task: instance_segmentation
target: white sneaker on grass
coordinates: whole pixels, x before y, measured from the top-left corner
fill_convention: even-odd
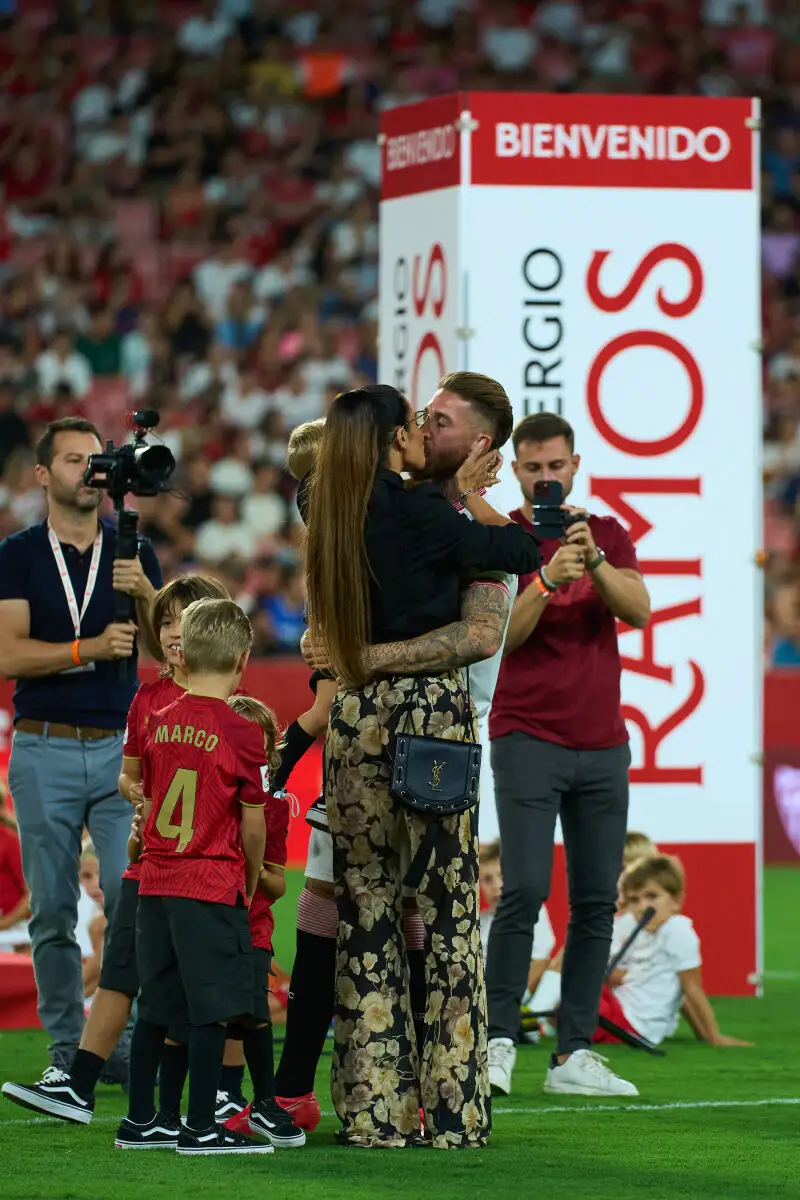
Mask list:
[[[488,1069],[491,1094],[509,1095],[511,1090],[511,1078],[516,1059],[516,1046],[510,1038],[494,1038],[489,1040],[488,1047]]]
[[[607,1059],[586,1048],[571,1053],[564,1063],[559,1065],[555,1058],[551,1059],[543,1089],[545,1093],[593,1096],[639,1096],[638,1089],[631,1083],[619,1077],[606,1065]]]

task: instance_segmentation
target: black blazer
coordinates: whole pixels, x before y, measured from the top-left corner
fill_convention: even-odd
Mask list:
[[[480,569],[519,574],[534,572],[540,564],[539,547],[533,536],[519,525],[483,526],[457,513],[440,488],[430,481],[408,488],[399,474],[382,468],[377,473],[366,523],[365,536],[368,559],[373,574],[370,589],[372,643],[411,639],[459,619],[463,577]]]

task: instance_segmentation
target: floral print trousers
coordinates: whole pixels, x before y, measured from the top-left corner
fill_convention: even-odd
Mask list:
[[[426,929],[425,962],[427,993],[424,1042],[418,1051],[412,1019],[403,933],[402,878],[426,830],[428,818],[407,809],[389,793],[396,732],[409,732],[462,741],[471,726],[471,709],[458,672],[429,679],[394,678],[339,692],[332,706],[326,746],[326,801],[334,847],[334,874],[339,918],[332,1082],[333,1104],[343,1123],[342,1141],[368,1147],[391,1147],[418,1144],[420,1107],[424,1108],[425,1134],[435,1148],[484,1146],[490,1131],[486,999],[479,925],[477,809],[441,821],[431,860],[418,888],[417,901]]]

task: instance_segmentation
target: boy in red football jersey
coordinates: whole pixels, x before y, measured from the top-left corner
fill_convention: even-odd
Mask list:
[[[141,865],[137,863],[126,869],[103,953],[99,986],[69,1073],[49,1069],[46,1077],[34,1085],[5,1084],[6,1097],[27,1108],[77,1124],[88,1124],[92,1119],[96,1085],[129,1020],[132,1003],[139,989],[135,947],[135,927]],[[181,614],[188,605],[203,598],[229,599],[225,587],[213,577],[199,574],[179,577],[165,585],[154,597],[150,620],[159,639],[164,665],[159,679],[138,688],[128,713],[119,788],[122,795],[134,805],[142,799],[140,754],[151,714],[176,700],[188,688],[188,679],[179,658]],[[187,1049],[174,1041],[165,1045],[160,1072],[161,1106],[164,1116],[177,1112],[187,1070]],[[175,1116],[171,1123],[176,1141],[180,1118]]]
[[[306,1135],[275,1100],[272,1026],[269,1005],[269,981],[272,959],[273,903],[283,895],[286,887],[284,870],[287,856],[287,835],[290,812],[288,798],[273,795],[265,807],[266,835],[264,858],[257,889],[249,907],[250,932],[254,949],[255,991],[251,1015],[257,1022],[256,1029],[228,1030],[242,1036],[245,1057],[253,1086],[254,1102],[225,1123],[228,1129],[240,1133],[257,1133],[265,1137],[277,1148],[291,1148],[305,1145]],[[274,714],[262,701],[242,694],[232,696],[228,703],[233,711],[258,724],[263,733],[269,774],[273,775],[280,763],[277,747],[279,733]]]
[[[144,845],[137,917],[137,956],[140,979],[139,1017],[132,1037],[129,1114],[117,1130],[118,1148],[175,1145],[171,1131],[160,1131],[154,1103],[155,1080],[168,1027],[188,1021],[191,1028],[189,1043],[189,1114],[176,1142],[178,1154],[271,1153],[273,1145],[256,1143],[215,1124],[215,1098],[220,1077],[227,1024],[249,1018],[254,992],[254,960],[247,908],[258,886],[266,840],[264,806],[268,799],[268,768],[261,729],[230,710],[227,702],[247,664],[253,636],[248,618],[232,600],[204,600],[191,604],[182,615],[180,660],[189,680],[189,691],[151,718],[142,757],[142,785],[144,793]]]

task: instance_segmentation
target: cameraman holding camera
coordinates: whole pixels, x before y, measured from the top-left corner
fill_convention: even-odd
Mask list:
[[[569,495],[580,462],[571,426],[556,414],[540,413],[523,418],[513,433],[514,471],[523,493],[523,504],[510,517],[541,537],[542,566],[535,574],[521,577],[506,636],[504,657],[490,714],[489,729],[502,858],[503,892],[488,940],[489,1078],[494,1093],[509,1094],[534,927],[549,892],[556,819],[561,818],[568,872],[570,920],[564,956],[557,1047],[547,1073],[544,1091],[588,1095],[636,1095],[636,1087],[615,1075],[591,1049],[602,984],[607,969],[627,821],[630,750],[620,704],[620,665],[616,619],[642,630],[650,619],[650,603],[631,539],[615,517],[594,517],[569,506],[549,510],[547,524],[541,524],[536,491],[563,491],[562,500]]]
[[[6,538],[0,545],[0,673],[16,681],[14,733],[8,778],[20,831],[24,874],[31,893],[30,930],[40,1018],[51,1039],[49,1050],[52,1066],[67,1069],[80,1040],[84,1017],[81,953],[74,935],[79,894],[78,869],[83,829],[87,825],[98,854],[108,927],[127,857],[132,809],[117,791],[126,715],[137,686],[136,623],[115,620],[115,591],[135,599],[138,629],[150,646],[149,603],[163,579],[152,545],[143,542],[139,559],[115,560],[116,525],[98,514],[104,491],[83,483],[90,457],[103,451],[100,433],[89,420],[70,416],[50,423],[37,446],[37,477],[47,496],[47,520]]]

